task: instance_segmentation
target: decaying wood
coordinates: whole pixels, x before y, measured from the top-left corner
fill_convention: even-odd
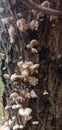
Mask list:
[[[0,23],[1,29],[0,33],[1,37],[0,43],[1,43],[0,49],[1,51],[0,55],[1,61],[1,74],[2,80],[4,84],[4,89],[2,97],[3,111],[3,117],[1,125],[2,126],[1,130],[21,130],[19,129],[28,130],[62,130],[62,45],[61,47],[62,40],[62,36],[61,38],[62,32],[62,21],[61,16],[57,15],[61,12],[55,11],[58,10],[62,11],[61,10],[62,6],[62,2],[57,0],[57,4],[55,0],[51,1],[51,7],[52,9],[55,5],[56,9],[56,10],[46,9],[48,8],[39,8],[41,7],[36,4],[34,7],[33,3],[33,2],[28,0],[28,4],[32,4],[34,8],[35,9],[39,10],[34,13],[33,14],[33,10],[30,9],[24,5],[23,2],[26,3],[26,0],[22,2],[17,0],[12,2],[11,0],[0,1],[1,11],[0,16],[1,20]],[[33,7],[30,5],[31,9]],[[41,1],[40,1],[41,4],[43,2]],[[39,1],[35,1],[37,2],[39,3]],[[43,11],[45,10],[46,12]]]

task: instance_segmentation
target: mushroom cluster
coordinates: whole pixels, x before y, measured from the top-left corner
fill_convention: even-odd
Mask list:
[[[31,62],[24,61],[26,62],[20,61],[22,62],[18,62],[17,64],[20,70],[21,75],[21,79],[25,82],[27,82],[32,85],[35,86],[38,84],[38,79],[33,76],[33,74],[38,74],[38,70],[39,64],[34,64]]]

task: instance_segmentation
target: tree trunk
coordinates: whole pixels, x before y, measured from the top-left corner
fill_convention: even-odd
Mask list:
[[[5,9],[4,10],[0,15],[1,21],[0,20],[1,32],[0,44],[1,43],[0,49],[2,53],[0,53],[1,57],[1,74],[2,80],[4,84],[4,89],[2,97],[3,111],[3,115],[4,117],[2,121],[2,125],[5,127],[2,129],[9,128],[8,130],[20,130],[18,129],[29,130],[62,130],[62,44],[61,46],[62,39],[61,34],[62,36],[62,21],[61,16],[59,16],[44,14],[40,17],[41,16],[37,17],[38,11],[37,14],[34,16],[31,10],[26,7],[22,2],[13,0],[0,0],[0,7]],[[50,7],[55,9],[57,10],[61,10],[62,6],[62,4],[61,0],[51,0],[50,3]],[[25,18],[26,22],[24,25],[26,28],[28,24],[28,29],[24,30],[20,27],[23,25],[17,26],[16,23],[20,19],[24,20]],[[8,30],[11,28],[9,27],[14,27],[15,31],[12,35],[14,40],[16,41],[12,42],[11,41],[11,37]],[[4,24],[2,18],[12,17],[11,21]],[[30,25],[30,24],[32,20],[36,21],[38,25],[38,29],[36,23],[33,26],[33,30]],[[37,1],[35,2],[40,2],[38,4],[43,2],[43,0],[39,1],[41,2]],[[33,45],[32,43],[34,39],[35,44],[35,46],[33,42]],[[13,126],[15,126],[18,125],[17,129]],[[21,11],[22,15],[19,14]],[[2,59],[2,54],[4,55]],[[27,46],[30,45],[32,46]]]

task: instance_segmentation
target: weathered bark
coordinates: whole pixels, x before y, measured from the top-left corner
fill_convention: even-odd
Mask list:
[[[13,17],[12,24],[15,27],[17,35],[16,41],[12,44],[10,43],[8,31],[10,25],[3,25],[2,22],[0,23],[2,27],[1,26],[1,30],[3,30],[2,34],[1,47],[1,51],[5,53],[5,59],[2,59],[1,64],[1,72],[2,80],[4,84],[4,90],[2,98],[3,103],[4,115],[4,120],[2,124],[4,124],[9,121],[10,118],[12,120],[12,116],[16,116],[16,122],[12,125],[10,126],[10,130],[13,130],[13,126],[16,124],[24,126],[23,130],[62,130],[62,82],[62,44],[61,46],[62,40],[62,36],[61,38],[62,32],[62,19],[61,17],[46,15],[46,14],[38,20],[39,25],[38,30],[30,30],[30,29],[25,32],[23,32],[19,31],[16,25],[16,22],[18,18],[16,13],[22,12],[23,16],[22,18],[25,18],[27,22],[29,22],[34,19],[32,18],[35,16],[32,16],[31,10],[27,7],[21,2],[15,3],[14,5],[7,0],[3,1],[1,0],[0,2],[0,6],[4,8],[5,10],[0,17],[4,17],[11,16]],[[4,76],[7,72],[10,76],[15,73],[19,75],[20,75],[20,71],[17,65],[18,61],[24,61],[22,62],[29,61],[34,63],[32,64],[39,64],[38,73],[33,73],[33,75],[31,75],[37,79],[38,79],[38,84],[36,85],[35,86],[23,81],[22,79],[17,79],[17,80],[13,82],[9,79],[6,79]],[[25,122],[25,118],[21,116],[19,116],[19,111],[17,110],[14,111],[12,108],[9,110],[9,114],[8,118],[6,115],[6,111],[5,109],[7,105],[12,106],[17,104],[17,102],[10,99],[10,95],[14,92],[16,92],[23,100],[22,105],[24,109],[28,107],[32,109],[32,111],[31,115],[29,115],[33,117]],[[34,48],[38,51],[38,53],[32,53],[31,50],[26,47],[30,42],[30,41],[34,39],[38,40],[39,45]],[[51,8],[55,8],[57,10],[61,10],[62,6],[62,4],[61,0],[52,0],[51,3]],[[30,97],[31,98],[26,98],[25,95],[26,93],[30,93],[33,89],[38,97],[34,98]],[[52,17],[52,19],[50,22],[50,17]],[[22,92],[23,90],[25,93],[24,95]],[[37,17],[33,18],[36,19],[36,18]]]

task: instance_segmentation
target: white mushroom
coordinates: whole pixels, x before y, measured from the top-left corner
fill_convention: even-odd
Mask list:
[[[37,98],[38,97],[34,90],[32,90],[31,93],[30,93],[32,98]]]
[[[41,12],[40,12],[38,13],[37,14],[37,18],[38,20],[45,15]]]
[[[33,48],[31,49],[32,53],[38,53],[37,49]]]
[[[34,125],[38,125],[39,123],[39,121],[33,121],[32,124]]]
[[[10,38],[10,42],[13,43],[15,42],[15,38],[16,34],[15,28],[11,25],[8,31]]]
[[[8,105],[7,105],[5,108],[5,110],[8,110],[12,107]]]
[[[38,28],[39,25],[37,20],[32,20],[30,24],[30,29],[32,30],[36,30],[37,32]]]
[[[35,17],[37,13],[37,11],[33,9],[32,12]]]
[[[2,18],[1,20],[3,24],[10,24],[11,23],[13,18],[11,17],[5,17],[7,18]]]
[[[3,130],[10,130],[10,127],[6,126],[8,127],[4,127]]]
[[[22,66],[24,62],[22,61],[21,61],[17,63],[18,67],[22,67]]]
[[[19,95],[17,93],[13,93],[10,95],[10,99],[16,99]]]
[[[27,117],[31,114],[32,110],[33,109],[26,107],[28,108],[23,108],[19,109],[19,115],[25,117]]]
[[[26,23],[25,19],[21,19],[17,20],[17,26],[20,31],[25,32],[26,30]]]
[[[10,75],[6,73],[6,74],[3,75],[5,79],[10,79]]]
[[[20,104],[16,104],[18,105],[14,105],[13,104],[12,109],[16,110],[14,109],[19,109],[23,106]]]
[[[46,89],[43,93],[44,96],[49,94]]]
[[[29,84],[35,86],[38,84],[38,79],[34,77],[29,77],[28,80]]]
[[[27,49],[32,48],[38,45],[39,45],[38,41],[34,39],[27,45]]]
[[[20,129],[20,125],[17,124],[13,126],[13,130],[17,130]]]
[[[22,13],[20,12],[18,13],[17,14],[17,15],[19,19],[22,15]]]
[[[23,78],[27,78],[29,75],[29,71],[27,70],[23,70],[22,72],[21,70],[21,75]]]
[[[50,7],[50,2],[46,0],[43,2],[42,1],[41,7],[51,8]]]
[[[11,75],[11,81],[14,82],[16,80],[21,78],[21,75],[18,75],[15,73]]]
[[[30,70],[33,70],[38,69],[39,65],[40,64],[35,64],[31,66],[30,65]]]

